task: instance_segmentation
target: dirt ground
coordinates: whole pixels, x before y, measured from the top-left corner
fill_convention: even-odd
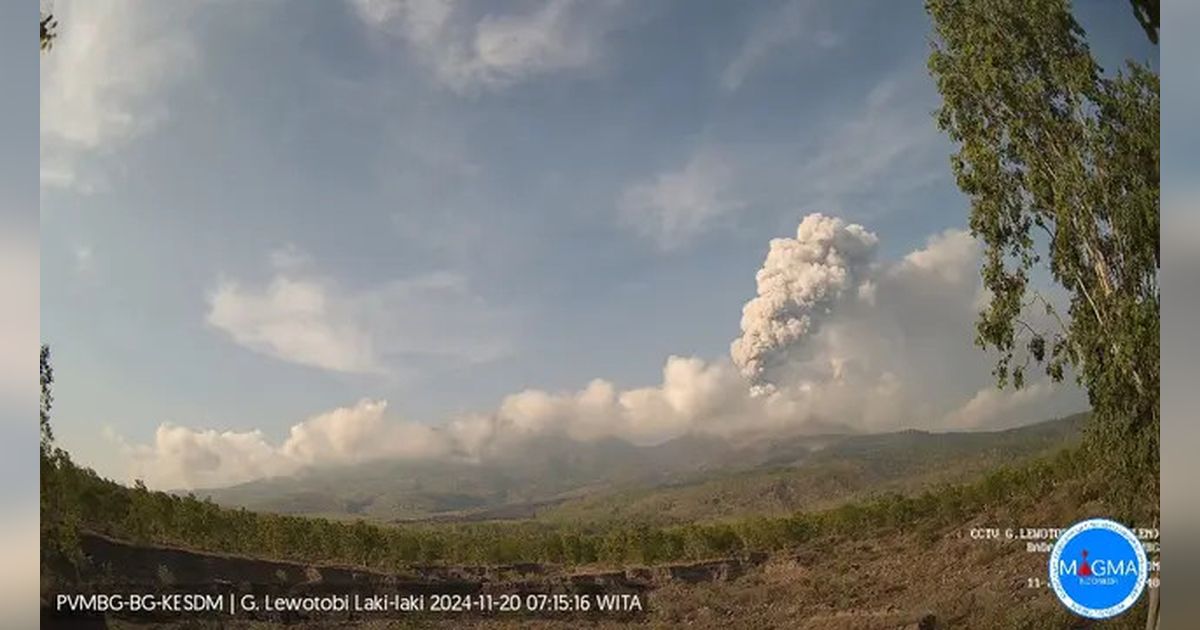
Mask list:
[[[1021,508],[997,507],[955,526],[899,529],[860,539],[852,537],[826,538],[752,561],[639,569],[595,574],[606,579],[622,575],[641,580],[644,611],[617,618],[601,613],[533,617],[496,614],[491,617],[450,615],[352,621],[329,618],[286,624],[292,628],[408,628],[551,629],[645,627],[649,628],[867,630],[966,628],[1066,629],[1071,628],[1144,628],[1146,598],[1127,614],[1109,622],[1093,623],[1068,613],[1047,586],[1030,586],[1030,579],[1046,576],[1047,553],[1028,551],[1024,540],[979,540],[969,533],[975,528],[1063,527],[1082,518],[1105,514],[1104,505],[1075,502],[1069,488]],[[128,628],[239,628],[255,630],[283,625],[226,618],[222,620],[151,623],[110,620],[89,627]],[[550,575],[550,579],[569,582],[572,575]]]

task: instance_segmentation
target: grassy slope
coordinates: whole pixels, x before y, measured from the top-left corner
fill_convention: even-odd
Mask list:
[[[817,515],[812,536],[777,547],[766,564],[735,580],[691,584],[669,583],[648,593],[648,614],[640,620],[648,627],[739,628],[829,628],[882,629],[915,628],[920,620],[932,614],[939,628],[1140,628],[1144,617],[1145,599],[1131,612],[1113,621],[1083,626],[1060,606],[1048,589],[1027,588],[1026,578],[1045,575],[1045,553],[1028,553],[1021,541],[975,541],[965,534],[972,527],[1062,526],[1086,517],[1104,515],[1143,525],[1158,511],[1154,497],[1145,496],[1133,505],[1117,506],[1112,500],[1111,478],[1088,466],[1088,457],[1076,449],[1010,469],[1000,469],[969,485],[945,487],[912,499],[861,502]],[[438,620],[421,619],[419,627],[542,628],[621,627],[616,621],[577,618],[468,620],[460,617]],[[267,624],[222,622],[222,627],[265,628]],[[404,627],[388,622],[363,627]],[[312,627],[351,627],[325,624]]]
[[[1063,525],[1091,516],[1112,514],[1115,507],[1107,503],[1101,481],[1079,477],[1065,479],[1044,493],[1015,493],[980,507],[951,522],[928,514],[899,527],[865,527],[860,534],[830,534],[775,554],[767,564],[734,581],[693,584],[671,584],[650,593],[645,625],[652,627],[727,628],[785,628],[801,630],[891,630],[917,628],[922,619],[932,615],[938,628],[1066,629],[1083,627],[1139,629],[1144,627],[1146,597],[1131,611],[1113,620],[1088,625],[1065,610],[1049,590],[1028,588],[1026,578],[1045,575],[1046,554],[1027,552],[1021,542],[976,542],[963,534],[971,527],[1005,525]],[[575,628],[578,621],[541,620],[533,622],[481,621],[472,628]],[[600,622],[594,628],[617,628],[621,624]],[[461,627],[448,622],[443,627]]]

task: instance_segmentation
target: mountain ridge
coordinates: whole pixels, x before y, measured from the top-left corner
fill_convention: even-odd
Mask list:
[[[805,480],[830,486],[813,500],[853,494],[871,486],[903,485],[902,480],[935,475],[937,468],[974,470],[984,463],[1031,455],[1076,439],[1088,414],[1082,413],[998,431],[936,432],[913,430],[871,434],[767,434],[730,440],[707,434],[689,433],[656,445],[640,446],[615,438],[584,442],[561,436],[543,437],[520,452],[476,462],[428,460],[410,461],[382,460],[334,468],[308,469],[294,476],[259,480],[228,487],[193,492],[223,505],[268,512],[396,521],[431,520],[475,520],[526,518],[576,503],[624,494],[687,493],[689,488],[720,487],[723,493],[748,479],[750,487],[776,481],[803,489]]]

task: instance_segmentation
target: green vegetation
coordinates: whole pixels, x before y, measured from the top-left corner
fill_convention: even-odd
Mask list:
[[[992,297],[978,324],[978,343],[1001,353],[995,372],[1000,386],[1024,386],[1029,365],[1040,364],[1054,381],[1073,373],[1086,389],[1095,412],[1089,443],[1005,467],[1060,445],[1061,434],[1038,441],[971,443],[977,437],[912,433],[844,439],[812,456],[807,446],[785,445],[737,474],[704,474],[694,441],[676,450],[692,469],[659,466],[671,453],[661,450],[645,455],[613,442],[587,457],[520,462],[528,468],[508,477],[493,468],[470,473],[432,466],[421,472],[440,486],[418,480],[383,499],[345,477],[331,477],[286,498],[295,510],[396,517],[566,498],[534,520],[445,524],[344,521],[221,507],[212,500],[119,485],[75,464],[55,443],[50,424],[53,376],[47,347],[41,351],[41,521],[43,589],[79,579],[81,533],[94,532],[136,542],[319,564],[345,564],[392,572],[423,563],[468,564],[544,563],[617,566],[711,559],[749,551],[776,551],[818,542],[897,538],[904,533],[936,538],[990,512],[1035,513],[1050,500],[1072,497],[1071,512],[1104,505],[1103,514],[1139,524],[1157,517],[1159,426],[1159,228],[1158,75],[1137,63],[1113,78],[1103,77],[1065,0],[926,0],[937,38],[928,64],[944,100],[937,123],[960,148],[951,161],[959,186],[971,199],[971,231],[985,243],[984,281]],[[852,566],[821,574],[820,606],[853,584]],[[1066,314],[1030,285],[1040,267],[1068,293]],[[1158,37],[1158,1],[1129,0],[1151,41]],[[1003,614],[1024,615],[1029,627],[1047,622],[1041,610],[1019,610],[1006,590]],[[46,13],[41,20],[41,49],[53,46],[57,23]],[[609,491],[579,498],[562,497],[589,484],[610,484]],[[713,447],[713,471],[743,456]],[[377,468],[379,483],[395,483],[397,469]],[[158,574],[163,585],[176,581],[165,564]],[[610,470],[636,471],[622,479],[603,478]],[[714,601],[708,598],[687,608],[707,612]],[[234,491],[252,499],[263,484]],[[1029,314],[1035,305],[1046,314],[1038,321]],[[357,495],[337,495],[350,486]]]
[[[1111,470],[1110,498],[1122,509],[1158,502],[1160,460],[1160,295],[1157,276],[1160,264],[1160,81],[1148,66],[1130,61],[1116,76],[1106,76],[1088,48],[1084,32],[1071,13],[1070,0],[925,0],[933,24],[935,41],[927,64],[943,99],[936,123],[959,148],[950,160],[959,188],[971,199],[970,230],[984,243],[983,281],[992,296],[977,323],[977,344],[1000,352],[995,372],[999,386],[1023,387],[1027,367],[1041,365],[1052,380],[1061,381],[1070,372],[1087,392],[1094,414],[1084,447]],[[1159,1],[1130,0],[1135,16],[1152,43],[1158,41]],[[1067,313],[1030,284],[1034,272],[1046,273],[1067,293]],[[1156,605],[1152,604],[1146,627],[1156,627]]]
[[[1085,467],[1081,450],[1069,449],[1023,467],[998,470],[974,484],[942,487],[913,496],[890,494],[824,511],[660,527],[643,524],[611,524],[589,527],[532,522],[393,526],[223,509],[210,501],[147,490],[141,483],[129,489],[72,464],[67,457],[57,461],[43,478],[43,488],[58,518],[53,529],[56,547],[68,547],[77,527],[136,542],[183,546],[204,551],[241,554],[316,563],[347,564],[382,570],[398,570],[415,563],[485,564],[527,562],[621,565],[714,558],[748,550],[769,551],[797,545],[821,536],[857,535],[920,524],[924,528],[956,525],[983,508],[1024,498],[1031,504]]]
[[[795,512],[828,509],[847,502],[866,500],[880,493],[911,494],[934,485],[969,482],[1002,465],[1020,462],[1078,444],[1079,432],[1089,414],[1078,415],[1005,431],[939,434],[916,431],[874,435],[842,437],[822,449],[807,455],[801,463],[787,466],[762,466],[742,471],[721,470],[681,483],[591,493],[538,510],[536,518],[544,522],[610,524],[636,522],[663,526],[744,516],[784,516]]]
[[[1082,450],[1068,449],[1017,468],[996,470],[973,485],[946,485],[911,496],[890,493],[827,510],[666,525],[630,520],[551,522],[533,520],[491,523],[386,525],[359,520],[351,522],[222,508],[209,499],[148,490],[140,481],[132,489],[99,477],[94,471],[75,465],[64,451],[55,447],[50,422],[52,373],[48,350],[42,349],[42,488],[43,574],[53,582],[71,581],[83,559],[78,550],[80,532],[89,531],[139,543],[179,546],[207,552],[220,552],[324,564],[346,564],[393,572],[420,563],[483,564],[542,562],[569,565],[623,565],[709,559],[746,551],[770,551],[798,545],[818,537],[856,535],[912,527],[927,529],[956,525],[980,509],[1023,499],[1031,504],[1066,480],[1076,479],[1084,466]],[[884,452],[877,435],[840,446],[876,454]],[[1051,423],[1034,428],[1037,434],[1056,435]],[[840,451],[834,446],[823,457],[837,458]]]
[[[57,36],[57,22],[53,15],[43,12],[40,16],[40,49],[45,52],[51,48]]]
[[[1136,19],[1145,32],[1150,41],[1157,44],[1158,42],[1160,22],[1160,4],[1159,0],[1129,0]]]
[[[1029,364],[1042,365],[1051,378],[1061,381],[1070,370],[1087,391],[1094,413],[1090,443],[1138,493],[1145,484],[1157,484],[1159,444],[1159,77],[1149,67],[1130,61],[1122,73],[1106,77],[1093,57],[1067,0],[927,0],[926,8],[933,20],[935,40],[928,64],[943,100],[936,122],[960,148],[951,161],[959,188],[971,199],[971,232],[984,242],[983,280],[992,297],[978,321],[978,344],[1001,353],[995,372],[1000,386],[1022,387]],[[1053,302],[1030,285],[1033,271],[1045,271],[1067,294],[1069,305],[1065,318]],[[1140,21],[1150,34],[1158,12],[1153,3],[1133,3]],[[1046,314],[1041,322],[1030,316],[1035,307]]]
[[[50,416],[53,404],[52,386],[53,378],[49,347],[43,345],[40,350],[40,510],[41,574],[44,579],[70,574],[80,561],[78,533],[80,525],[78,506],[72,501],[73,493],[64,484],[76,468],[65,451],[55,446]]]

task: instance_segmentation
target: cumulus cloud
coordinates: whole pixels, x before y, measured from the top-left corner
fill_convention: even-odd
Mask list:
[[[681,169],[662,173],[651,180],[632,184],[623,193],[619,201],[619,210],[623,222],[642,236],[651,239],[662,249],[669,250],[680,247],[710,228],[723,217],[745,205],[731,192],[732,170],[729,164],[714,152],[702,152],[692,157]]]
[[[930,236],[924,246],[892,262],[875,261],[878,238],[864,226],[815,213],[802,219],[794,238],[774,239],[757,278],[757,293],[743,308],[742,331],[725,358],[668,357],[657,385],[623,390],[600,378],[575,391],[558,392],[530,389],[505,397],[493,411],[460,416],[433,427],[388,417],[386,401],[366,401],[309,418],[293,427],[283,443],[271,446],[260,432],[198,431],[164,424],[151,445],[129,448],[142,476],[160,486],[181,487],[227,483],[295,471],[306,466],[350,463],[386,457],[481,459],[517,451],[537,436],[560,435],[582,441],[614,436],[638,444],[655,444],[693,431],[731,437],[743,432],[825,430],[833,424],[867,432],[906,428],[973,429],[1004,427],[1083,409],[1085,400],[1077,388],[1036,381],[1019,391],[995,391],[988,357],[972,344],[979,294],[979,245],[966,231],[952,229]]]
[[[398,364],[415,359],[475,363],[490,361],[507,354],[511,346],[503,334],[505,311],[490,306],[471,291],[462,275],[446,272],[436,272],[352,291],[304,269],[304,257],[293,248],[272,254],[276,273],[264,286],[248,286],[236,280],[222,279],[209,294],[207,323],[248,349],[289,362],[345,373],[391,373]]]
[[[384,421],[387,402],[364,399],[353,405],[317,415],[292,426],[287,438],[281,444],[273,445],[261,431],[233,431],[197,430],[169,424],[160,425],[151,445],[131,446],[118,439],[132,462],[131,476],[145,480],[152,487],[173,489],[219,487],[255,479],[292,474],[304,466],[315,465],[350,464],[383,457],[431,456],[444,454],[445,439],[434,429],[413,423]]]
[[[321,413],[292,426],[285,440],[273,445],[261,431],[234,431],[198,430],[165,423],[157,429],[152,444],[132,445],[113,435],[131,461],[130,477],[143,479],[151,487],[176,489],[218,487],[255,479],[292,474],[306,467],[350,464],[385,458],[424,459],[453,457],[472,462],[515,451],[539,436],[558,435],[584,441],[613,435],[638,444],[654,444],[693,430],[727,435],[735,431],[785,420],[790,408],[775,408],[775,399],[752,397],[743,380],[728,361],[707,362],[696,357],[670,357],[665,365],[661,385],[620,391],[611,383],[598,378],[579,391],[555,393],[532,389],[507,396],[494,412],[461,416],[436,427],[388,416],[386,401],[362,400],[352,406]]]
[[[123,447],[131,461],[131,475],[156,488],[193,488],[228,485],[248,480],[290,474],[298,468],[279,454],[277,450],[269,445],[262,431],[218,431],[210,429],[197,430],[171,424],[162,424],[156,430],[152,444]]]
[[[579,440],[616,436],[641,444],[652,444],[688,431],[704,429],[720,430],[721,426],[735,422],[751,403],[745,384],[727,361],[708,362],[694,357],[670,356],[664,365],[661,384],[657,386],[618,391],[613,384],[598,378],[582,390],[572,393],[552,394],[539,390],[529,390],[507,397],[490,419],[498,429],[523,435],[533,435],[558,432]]]
[[[234,282],[222,282],[210,297],[209,324],[230,334],[235,341],[252,349],[290,361],[340,371],[371,371],[376,369],[369,342],[365,334],[348,321],[335,321],[323,287],[313,282],[294,281],[285,277],[278,277],[262,292],[246,290]]]
[[[616,23],[616,15],[623,2],[619,0],[580,1],[576,0],[549,0],[526,12],[496,14],[493,5],[455,0],[354,0],[353,5],[360,18],[373,29],[400,38],[433,73],[439,83],[458,92],[507,87],[538,76],[591,66],[599,57],[603,38]]]
[[[314,417],[293,427],[280,451],[290,460],[304,464],[337,464],[352,463],[385,457],[414,457],[440,455],[448,452],[446,440],[439,432],[427,426],[408,422],[389,422],[385,420],[386,401],[364,400],[349,408],[340,408]]]
[[[167,113],[162,89],[189,72],[196,60],[195,46],[188,32],[181,28],[190,9],[182,4],[161,5],[118,0],[109,2],[57,2],[53,8],[61,29],[52,54],[42,56],[41,90],[42,186],[68,188],[86,192],[97,187],[95,174],[79,173],[79,161],[90,154],[115,148],[161,123]]]
[[[980,244],[964,230],[950,229],[932,236],[927,240],[926,247],[907,254],[893,270],[893,275],[908,275],[915,276],[928,275],[936,277],[948,286],[962,286],[967,283],[973,283],[978,269],[976,263],[980,254]]]
[[[277,276],[263,290],[248,289],[233,281],[222,281],[209,297],[210,309],[206,320],[212,326],[229,334],[235,342],[256,351],[291,362],[343,372],[375,372],[380,370],[369,334],[343,305],[329,298],[327,288],[318,282],[292,279],[285,276]]]

